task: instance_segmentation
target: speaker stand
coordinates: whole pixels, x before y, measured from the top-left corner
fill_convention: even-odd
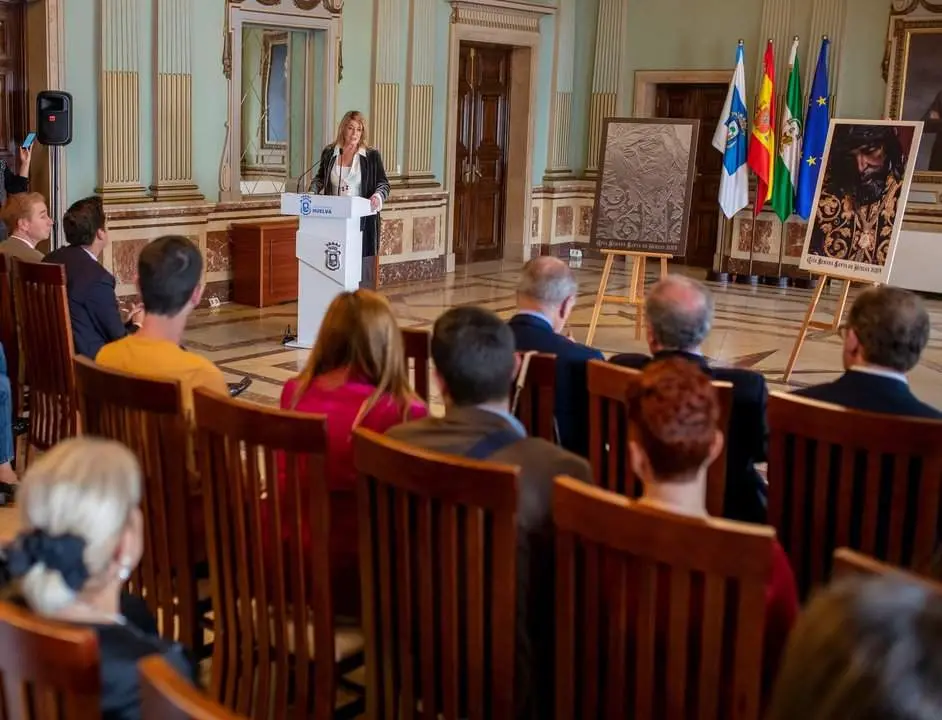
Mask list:
[[[61,147],[57,145],[49,146],[51,161],[50,202],[53,220],[54,220],[50,244],[53,250],[58,249],[62,245],[60,237],[60,229],[63,212],[61,205],[60,191]]]

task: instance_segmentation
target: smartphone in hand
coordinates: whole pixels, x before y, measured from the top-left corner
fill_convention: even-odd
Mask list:
[[[34,132],[30,132],[23,141],[22,146],[25,149],[29,149],[35,141],[38,135]]]

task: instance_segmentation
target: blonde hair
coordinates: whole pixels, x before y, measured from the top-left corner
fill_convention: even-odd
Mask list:
[[[402,413],[403,419],[407,419],[410,404],[420,401],[411,388],[404,353],[402,336],[388,301],[381,295],[373,291],[361,289],[354,292],[344,292],[337,296],[327,309],[307,364],[297,379],[297,385],[292,402],[293,408],[318,376],[339,369],[346,369],[350,378],[363,380],[375,386],[375,390],[367,400],[361,414],[364,418],[385,393],[390,395]]]
[[[52,537],[71,535],[84,541],[83,560],[91,580],[109,568],[121,535],[133,510],[139,506],[141,498],[141,471],[137,459],[126,447],[115,441],[83,437],[63,441],[31,465],[25,474],[18,501],[24,532],[39,530]],[[41,615],[52,615],[73,603],[78,593],[67,585],[61,572],[37,561],[21,579],[22,593],[31,609]]]
[[[6,202],[0,212],[0,219],[6,226],[9,234],[15,233],[20,220],[29,219],[35,206],[39,204],[46,204],[45,198],[42,194],[33,192],[8,195]]]
[[[347,125],[351,122],[357,122],[361,125],[362,131],[359,144],[359,148],[366,149],[370,147],[369,142],[368,129],[364,115],[359,111],[353,110],[346,113],[340,121],[334,146],[343,147],[345,143],[345,132]]]

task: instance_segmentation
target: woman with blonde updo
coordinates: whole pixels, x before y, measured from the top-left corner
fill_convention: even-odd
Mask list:
[[[137,660],[158,653],[192,681],[192,667],[181,649],[158,638],[156,625],[143,603],[123,593],[123,587],[140,560],[143,548],[143,523],[141,509],[141,470],[133,454],[119,443],[85,437],[63,441],[28,468],[18,495],[23,530],[5,551],[6,570],[12,578],[13,600],[24,604],[38,615],[93,629],[98,634],[102,680],[102,713],[104,720],[130,720],[141,717]]]

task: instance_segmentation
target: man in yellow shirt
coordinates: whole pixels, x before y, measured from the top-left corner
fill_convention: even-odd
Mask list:
[[[148,244],[141,252],[138,263],[138,283],[145,314],[139,331],[102,347],[96,357],[96,362],[105,368],[181,381],[185,405],[190,408],[193,389],[199,386],[226,396],[230,392],[221,370],[206,358],[182,349],[180,345],[189,315],[199,304],[203,289],[203,261],[198,247],[187,238],[180,236],[164,236]]]

